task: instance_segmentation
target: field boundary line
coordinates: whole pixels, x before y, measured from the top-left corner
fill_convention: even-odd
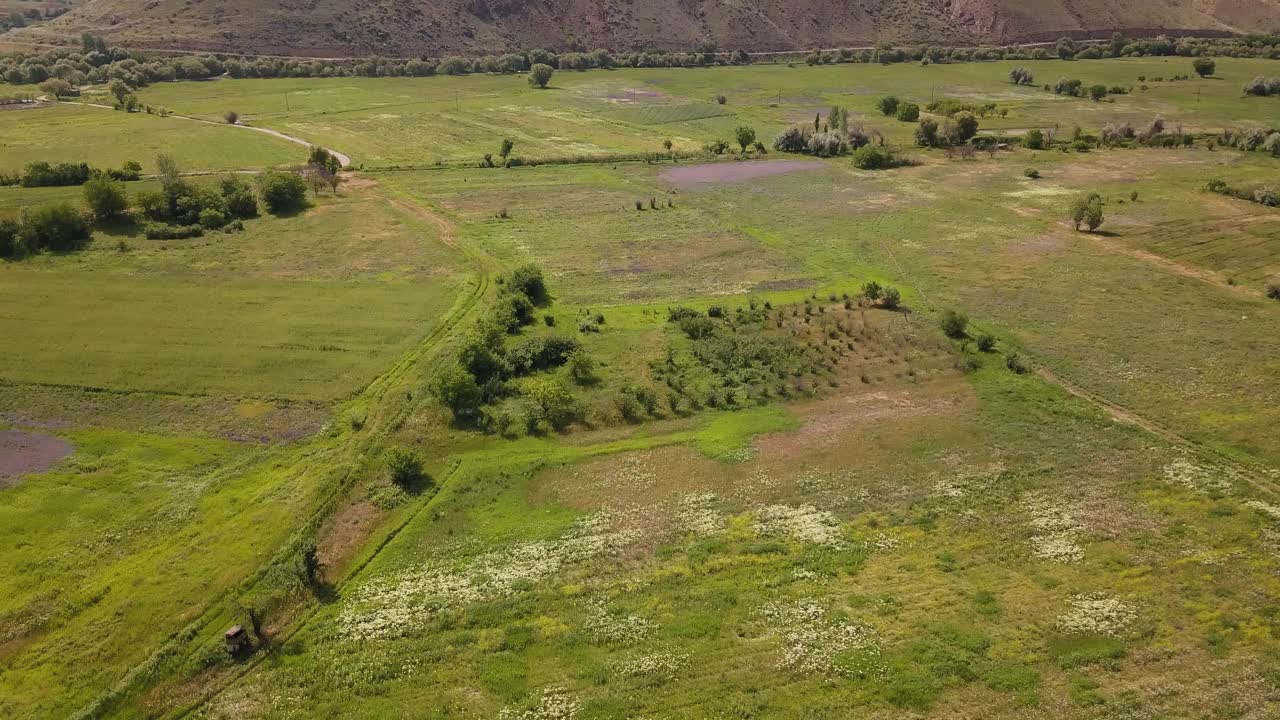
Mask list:
[[[1083,400],[1105,411],[1113,420],[1137,427],[1177,447],[1211,459],[1218,464],[1231,467],[1255,490],[1272,499],[1280,498],[1280,489],[1276,485],[1275,479],[1264,479],[1256,467],[1227,456],[1219,451],[1196,442],[1124,406],[1101,397],[1079,385],[1062,377],[1043,364],[1039,364],[1035,372],[1043,380],[1062,389],[1071,395]]]

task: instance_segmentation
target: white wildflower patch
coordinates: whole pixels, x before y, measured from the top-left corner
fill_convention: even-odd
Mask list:
[[[584,627],[591,635],[595,642],[603,644],[632,644],[640,641],[649,636],[656,626],[653,622],[639,616],[610,612],[603,599],[597,599],[587,603]]]
[[[623,490],[643,490],[651,488],[657,483],[657,473],[649,467],[644,456],[628,455],[618,467],[604,479],[604,483],[607,487]]]
[[[618,667],[618,672],[622,675],[628,677],[644,677],[668,680],[673,680],[689,665],[690,655],[668,651],[661,651],[640,656],[622,663]]]
[[[780,537],[800,542],[839,548],[843,544],[838,520],[833,514],[810,505],[800,506],[771,505],[756,510],[756,517],[753,527],[757,534],[767,537]]]
[[[1130,626],[1136,618],[1136,609],[1131,605],[1120,600],[1101,593],[1092,593],[1072,596],[1069,610],[1058,618],[1057,627],[1060,631],[1069,634],[1088,634],[1112,636],[1118,635]]]
[[[1172,484],[1179,485],[1199,494],[1207,494],[1213,492],[1226,494],[1231,492],[1233,485],[1228,475],[1234,474],[1229,470],[1210,467],[1195,463],[1185,458],[1178,458],[1168,464],[1164,469],[1163,474],[1166,481]]]
[[[880,648],[879,634],[868,624],[829,619],[826,609],[815,600],[807,599],[793,602],[777,602],[768,604],[761,609],[760,614],[769,624],[771,630],[782,638],[786,647],[778,663],[781,668],[802,673],[832,677],[862,674],[876,670],[879,666]]]
[[[889,552],[897,549],[902,546],[902,541],[898,538],[883,532],[881,532],[867,540],[865,544],[868,549],[881,552]]]
[[[683,496],[677,502],[676,512],[677,526],[681,531],[701,536],[706,536],[716,534],[724,530],[726,526],[726,516],[717,509],[717,497],[710,493],[697,493]]]
[[[552,576],[566,566],[614,553],[635,539],[635,532],[612,531],[612,518],[602,512],[582,518],[569,532],[555,540],[522,543],[480,555],[460,567],[431,561],[415,569],[371,581],[356,590],[339,616],[339,633],[349,640],[369,640],[396,637],[427,621],[439,610],[510,596],[531,584]]]
[[[499,715],[499,720],[571,720],[576,717],[581,707],[579,700],[562,688],[547,688],[536,706],[522,711],[507,707],[502,710]]]
[[[1268,516],[1273,520],[1280,521],[1280,506],[1268,503],[1258,500],[1250,500],[1243,503],[1248,507],[1264,515]]]
[[[1073,515],[1068,511],[1053,503],[1041,493],[1028,493],[1023,500],[1024,508],[1029,516],[1029,524],[1036,533],[1029,541],[1034,555],[1040,559],[1063,563],[1074,563],[1083,560],[1084,550],[1076,540],[1081,527]]]

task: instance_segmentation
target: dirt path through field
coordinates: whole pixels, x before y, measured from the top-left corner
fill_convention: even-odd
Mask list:
[[[1108,251],[1127,256],[1162,269],[1170,273],[1225,289],[1241,295],[1261,298],[1262,292],[1227,282],[1220,273],[1187,265],[1142,249],[1128,246],[1121,242],[1098,234],[1090,234],[1091,238],[1099,245]]]
[[[176,114],[169,114],[168,117],[214,125],[224,125],[264,133],[309,148],[317,144],[301,138],[268,128],[243,124],[238,122],[233,124],[216,122],[209,120]],[[325,148],[340,161],[342,167],[349,167],[351,163],[350,157],[342,152],[329,148]],[[114,107],[102,104],[78,101],[64,101],[69,104],[105,109],[115,111]]]

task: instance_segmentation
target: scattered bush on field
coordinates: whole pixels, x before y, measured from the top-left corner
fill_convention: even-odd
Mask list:
[[[275,170],[264,173],[258,178],[259,191],[264,205],[269,213],[279,215],[293,213],[306,207],[306,184],[297,172]]]
[[[1026,68],[1019,66],[1010,70],[1009,75],[1009,81],[1016,85],[1034,85],[1035,82],[1033,73]]]
[[[431,478],[424,470],[422,461],[418,454],[411,450],[400,448],[394,448],[386,453],[384,461],[391,482],[403,490],[410,492],[418,492],[431,483]]]
[[[537,63],[532,66],[529,72],[528,82],[532,86],[542,89],[547,87],[552,77],[554,71],[552,67],[544,63]]]
[[[941,318],[940,325],[945,334],[950,338],[955,339],[963,339],[967,337],[967,330],[968,319],[965,314],[952,310],[946,310]]]
[[[1082,226],[1086,227],[1089,232],[1095,231],[1104,222],[1103,204],[1101,196],[1096,193],[1091,193],[1079,197],[1072,201],[1069,207],[1069,217],[1072,221],[1075,230],[1080,231]]]
[[[1212,58],[1204,57],[1194,58],[1192,62],[1194,71],[1201,77],[1209,77],[1215,74],[1216,70],[1216,63]]]
[[[1031,179],[1039,179],[1041,176],[1040,172],[1036,169],[1032,168],[1028,168],[1024,170],[1024,177]]]

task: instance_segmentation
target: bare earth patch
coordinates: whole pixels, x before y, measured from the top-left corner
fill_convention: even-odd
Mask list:
[[[54,436],[12,430],[0,431],[0,488],[15,482],[17,478],[26,474],[46,471],[73,451],[73,447],[69,442]]]
[[[822,162],[814,160],[784,160],[782,161],[752,161],[715,163],[669,168],[660,173],[661,179],[678,185],[686,186],[709,183],[719,183],[742,182],[754,179],[787,173],[816,170],[824,166]]]

